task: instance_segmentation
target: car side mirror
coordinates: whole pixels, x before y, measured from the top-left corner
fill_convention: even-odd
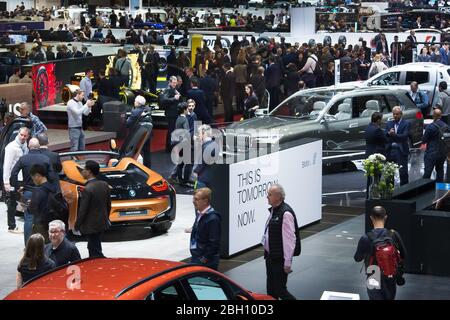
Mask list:
[[[327,122],[325,118],[325,117],[320,120],[320,124],[325,124]]]

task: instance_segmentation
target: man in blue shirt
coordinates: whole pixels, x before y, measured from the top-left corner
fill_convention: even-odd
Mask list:
[[[412,81],[410,85],[411,91],[408,93],[411,98],[415,103],[417,107],[421,110],[424,117],[427,115],[429,106],[429,99],[427,94],[426,93],[419,90],[418,84],[416,81]]]

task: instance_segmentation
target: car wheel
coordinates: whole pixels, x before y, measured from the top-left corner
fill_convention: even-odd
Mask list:
[[[168,221],[169,222],[165,222],[161,223],[151,226],[152,231],[156,233],[164,233],[168,231],[171,227],[172,226],[172,222]]]

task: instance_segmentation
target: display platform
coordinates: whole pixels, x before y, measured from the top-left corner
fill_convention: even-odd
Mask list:
[[[59,151],[71,148],[70,147],[70,142],[68,134],[68,130],[58,129],[48,129],[47,133],[49,138],[49,149],[53,151]],[[116,138],[116,132],[91,131],[84,131],[86,139],[86,145],[107,141],[111,139]]]
[[[277,183],[283,186],[287,195],[291,197],[290,204],[296,213],[299,227],[305,226],[320,220],[322,215],[321,205],[322,187],[322,141],[317,139],[301,139],[283,150],[245,160],[238,161],[231,164],[216,164],[211,166],[213,180],[211,188],[217,196],[212,197],[212,206],[221,214],[222,222],[221,257],[226,258],[256,246],[260,244],[268,214],[267,192],[272,185]]]

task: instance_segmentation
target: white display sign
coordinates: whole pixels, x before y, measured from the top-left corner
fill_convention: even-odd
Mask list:
[[[322,140],[313,142],[230,165],[229,170],[230,177],[229,196],[229,256],[236,253],[259,244],[262,238],[266,222],[269,216],[267,194],[271,185],[277,183],[282,185],[286,193],[286,201],[295,211],[299,227],[312,223],[321,219],[322,213]]]

